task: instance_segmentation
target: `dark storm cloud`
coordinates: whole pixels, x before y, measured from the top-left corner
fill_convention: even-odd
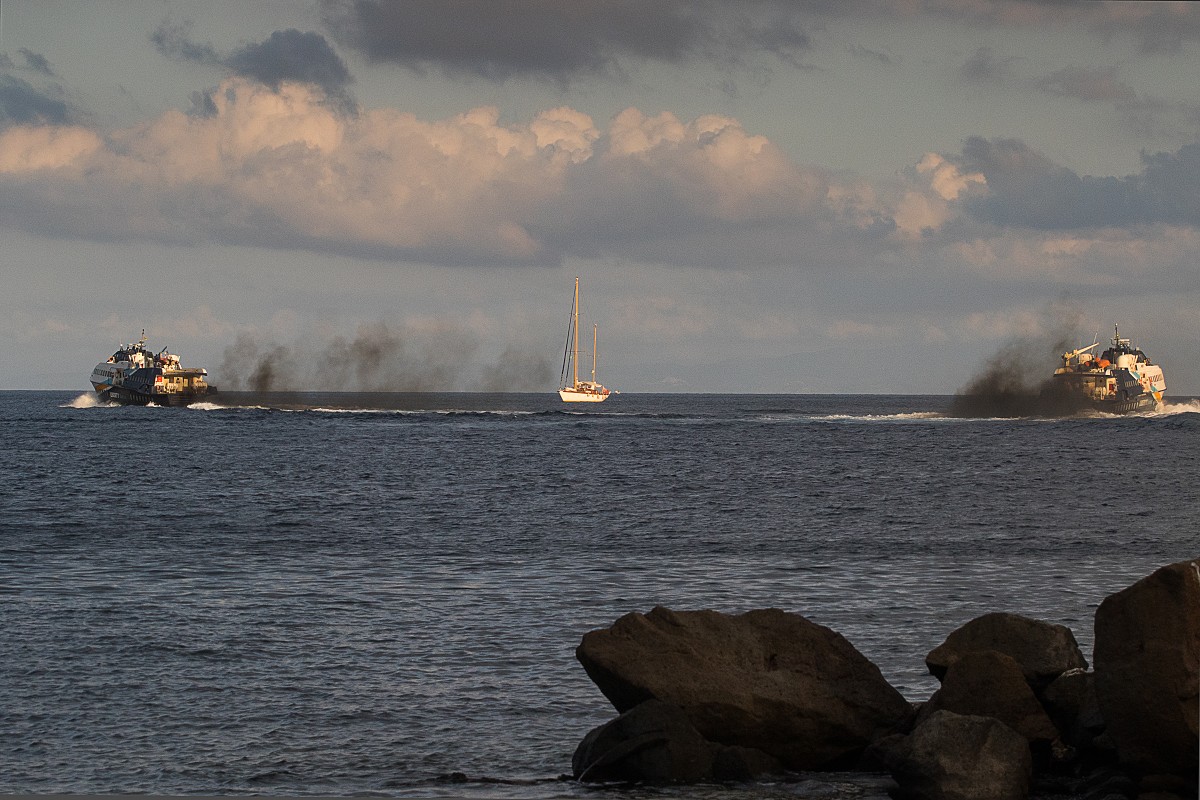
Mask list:
[[[240,76],[250,78],[276,90],[286,81],[315,84],[344,112],[353,112],[357,105],[348,89],[354,79],[345,64],[321,34],[290,29],[273,32],[266,41],[247,45],[226,56],[221,56],[211,45],[194,43],[188,36],[188,26],[163,22],[151,37],[159,52],[174,59],[222,67]],[[206,104],[193,98],[193,104],[201,109],[211,107],[211,100]]]
[[[811,44],[800,19],[804,5],[760,0],[735,4],[678,0],[609,0],[605,2],[562,2],[558,0],[506,0],[488,3],[477,0],[409,0],[403,3],[380,0],[324,0],[324,18],[335,39],[357,49],[372,61],[394,63],[419,71],[436,68],[455,74],[502,80],[513,77],[537,77],[563,82],[588,74],[621,74],[623,60],[632,59],[679,64],[702,58],[733,66],[745,63],[746,56],[767,53],[794,65]]]
[[[9,75],[0,75],[0,123],[33,124],[65,124],[71,121],[73,116],[70,106],[64,101],[42,90],[19,78]]]
[[[1163,223],[1200,227],[1200,143],[1187,145],[1174,153],[1142,154],[1143,169],[1140,174],[1121,177],[1084,177],[1058,165],[1017,139],[988,139],[973,137],[967,141],[963,154],[965,168],[985,175],[988,193],[967,200],[967,209],[979,219],[996,224],[1049,230]]]
[[[164,20],[149,38],[161,54],[175,60],[187,61],[209,65],[220,65],[221,59],[210,44],[199,44],[191,41],[188,34],[190,26],[185,23],[174,23]]]
[[[240,75],[253,78],[276,90],[285,80],[314,84],[322,88],[328,96],[349,102],[347,88],[353,79],[347,67],[322,35],[316,33],[290,29],[274,32],[266,41],[244,47],[225,59],[224,63]]]
[[[56,77],[56,76],[48,60],[42,55],[31,51],[25,48],[20,48],[19,53],[24,57],[27,68],[46,76],[51,77]]]

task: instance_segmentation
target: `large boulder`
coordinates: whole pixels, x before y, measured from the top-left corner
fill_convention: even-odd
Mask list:
[[[1095,613],[1095,688],[1097,700],[1122,763],[1147,773],[1197,775],[1199,742],[1198,731],[1198,687],[1200,671],[1200,559],[1168,565],[1122,591],[1106,598]]]
[[[651,699],[588,733],[576,749],[572,761],[573,776],[580,781],[595,782],[696,783],[712,779],[716,747],[702,737],[678,707]]]
[[[658,700],[649,700],[588,733],[577,748],[572,760],[573,776],[582,782],[617,782],[662,784],[716,781],[746,781],[783,771],[779,762],[766,754],[749,748],[728,747],[705,740],[678,707]]]
[[[833,769],[851,765],[868,743],[911,717],[912,707],[844,637],[797,614],[769,608],[732,616],[712,611],[678,612],[659,607],[646,614],[632,613],[619,618],[611,627],[586,633],[576,653],[586,672],[621,713],[648,699],[660,699],[679,706],[703,736],[711,741],[761,750],[781,760],[788,769]]]
[[[961,715],[990,717],[998,720],[1026,738],[1030,744],[1049,753],[1053,746],[1060,747],[1058,731],[1024,678],[1021,666],[1013,659],[1002,653],[990,650],[966,653],[951,663],[943,678],[941,687],[922,707],[918,716],[918,725],[938,711],[945,710]]]
[[[1087,664],[1070,628],[1010,613],[990,613],[968,622],[950,634],[944,642],[928,654],[926,663],[930,673],[941,680],[952,663],[966,653],[989,650],[1000,652],[1014,659],[1020,666],[1027,682],[1038,692],[1063,673],[1071,669],[1086,668]]]
[[[887,753],[890,770],[899,787],[892,794],[898,800],[1025,800],[1029,794],[1032,766],[1028,743],[1025,738],[994,718],[959,715],[942,709],[931,715]]]

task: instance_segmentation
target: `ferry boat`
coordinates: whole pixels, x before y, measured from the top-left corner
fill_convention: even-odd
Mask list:
[[[1093,409],[1114,414],[1125,414],[1152,410],[1162,404],[1166,388],[1162,368],[1151,361],[1143,351],[1131,345],[1130,339],[1119,337],[1119,326],[1114,326],[1114,335],[1110,341],[1110,347],[1097,357],[1089,351],[1099,346],[1099,342],[1062,354],[1063,365],[1054,371],[1054,379],[1057,387],[1073,397],[1081,399]]]
[[[603,402],[609,398],[611,391],[596,381],[596,366],[598,327],[594,325],[593,336],[593,351],[591,377],[591,381],[579,381],[577,364],[579,352],[578,339],[579,293],[579,278],[576,276],[575,283],[572,313],[568,327],[562,374],[560,380],[559,396],[563,402]],[[569,370],[572,380],[570,384],[566,384],[566,378]]]
[[[181,365],[179,357],[164,350],[156,354],[146,349],[145,330],[136,344],[123,344],[108,360],[97,364],[89,380],[101,401],[132,405],[152,405],[170,406],[187,405],[201,400],[216,393],[216,387],[207,383],[207,370],[200,368],[186,368]]]

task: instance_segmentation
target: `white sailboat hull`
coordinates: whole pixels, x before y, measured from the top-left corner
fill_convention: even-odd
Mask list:
[[[604,393],[582,390],[569,387],[558,390],[560,397],[564,402],[589,402],[596,403],[605,401],[610,396],[606,389]]]

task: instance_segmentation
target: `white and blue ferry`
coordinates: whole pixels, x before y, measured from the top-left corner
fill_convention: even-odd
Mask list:
[[[1098,341],[1086,347],[1062,354],[1063,366],[1055,370],[1054,376],[1056,383],[1074,397],[1080,397],[1091,407],[1102,412],[1124,414],[1155,410],[1163,403],[1166,387],[1162,368],[1151,361],[1141,349],[1131,345],[1130,339],[1120,337],[1118,326],[1114,326],[1110,347],[1097,357],[1089,352],[1100,345]]]
[[[179,357],[164,349],[156,354],[146,349],[145,330],[137,343],[123,345],[104,362],[97,364],[89,380],[101,401],[132,405],[157,405],[170,406],[191,404],[216,393],[216,387],[207,383],[207,370],[200,368],[186,368],[181,366]]]

